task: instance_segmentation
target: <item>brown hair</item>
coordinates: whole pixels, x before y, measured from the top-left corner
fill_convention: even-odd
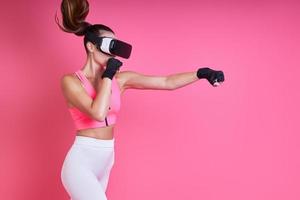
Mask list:
[[[89,31],[99,36],[101,36],[104,31],[108,31],[113,33],[114,34],[115,34],[113,30],[107,26],[102,24],[95,24],[93,25],[85,21],[86,18],[89,12],[89,4],[87,0],[63,0],[61,3],[61,9],[63,25],[62,27],[60,24],[56,13],[55,16],[55,20],[61,30],[65,32],[72,33],[73,33],[78,36],[83,36],[88,31]],[[88,41],[86,37],[84,37],[84,46],[87,54],[88,52],[86,45]]]

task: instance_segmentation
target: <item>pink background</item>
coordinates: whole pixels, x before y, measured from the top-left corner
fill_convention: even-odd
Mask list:
[[[107,195],[109,200],[151,200],[155,199],[192,200],[300,200],[299,119],[299,40],[300,28],[299,1],[185,1],[181,0],[169,1],[102,1],[90,0],[90,12],[86,20],[92,23],[104,23],[115,31],[117,37],[132,44],[133,50],[130,60],[123,59],[122,70],[131,70],[150,75],[165,75],[182,72],[196,71],[200,67],[207,66],[225,72],[225,82],[221,87],[213,88],[205,79],[173,91],[151,90],[127,90],[122,97],[122,107],[115,130],[116,144],[116,162],[111,174]],[[59,80],[62,74],[73,72],[82,67],[86,58],[82,42],[83,38],[61,31],[55,23],[54,16],[62,1],[27,1],[7,1],[1,3],[1,46],[1,78],[0,117],[1,125],[0,156],[0,199],[11,200],[21,199],[30,200],[69,199],[61,183],[60,172],[64,158],[75,137],[75,129],[59,86]]]

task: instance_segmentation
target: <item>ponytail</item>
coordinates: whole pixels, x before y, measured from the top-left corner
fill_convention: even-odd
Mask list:
[[[96,24],[92,25],[89,23],[85,21],[87,14],[88,16],[89,10],[89,4],[87,0],[62,0],[61,7],[63,26],[60,25],[59,22],[57,15],[55,15],[55,20],[61,30],[65,32],[72,33],[73,33],[78,36],[83,36],[88,31],[89,31],[99,36],[100,36],[106,31],[113,32],[111,33],[115,34],[113,30],[109,27],[103,24]],[[83,41],[86,53],[88,53],[88,51],[86,45],[88,41],[87,37],[84,37]]]
[[[89,4],[87,0],[63,0],[61,4],[61,10],[63,21],[63,26],[60,25],[56,14],[55,16],[55,20],[59,27],[62,31],[70,33],[74,33],[75,35],[80,36],[84,35],[87,29],[87,27],[91,26],[91,24],[85,21],[87,14],[88,16],[89,10]]]

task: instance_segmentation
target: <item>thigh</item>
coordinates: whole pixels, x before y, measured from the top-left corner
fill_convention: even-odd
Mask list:
[[[86,161],[88,165],[96,176],[102,187],[104,191],[106,191],[110,175],[110,173],[114,163],[114,157],[115,153],[114,152],[114,148],[104,148],[106,147],[100,148],[95,148],[86,146],[81,148],[82,152],[86,159]]]
[[[105,193],[101,184],[98,180],[96,175],[92,171],[86,162],[87,160],[82,153],[79,148],[72,147],[67,154],[61,170],[61,178],[63,185],[68,193],[72,200],[107,200]]]
[[[98,174],[98,179],[101,184],[104,191],[106,191],[108,184],[109,179],[111,170],[114,164],[114,162],[115,154],[113,150],[110,160],[109,158],[109,162],[106,168],[103,172],[103,174],[102,172],[100,177]]]

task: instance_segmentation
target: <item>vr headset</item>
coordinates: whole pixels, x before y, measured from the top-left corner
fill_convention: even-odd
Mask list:
[[[96,45],[97,49],[104,53],[108,55],[118,56],[128,59],[130,56],[132,48],[132,45],[129,44],[125,42],[109,37],[100,37],[89,31],[87,31],[85,35],[89,41]]]

